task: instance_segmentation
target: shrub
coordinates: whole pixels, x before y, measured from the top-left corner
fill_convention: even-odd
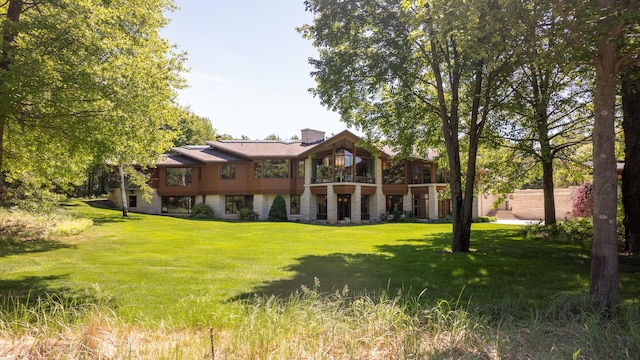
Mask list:
[[[268,221],[288,221],[286,205],[284,198],[281,195],[277,195],[274,200],[270,209],[268,217]]]
[[[593,186],[591,182],[586,182],[579,187],[577,192],[573,200],[573,205],[572,212],[574,217],[591,217],[593,214]]]
[[[592,233],[592,223],[590,218],[581,218],[579,219],[573,219],[551,225],[529,225],[524,227],[523,231],[526,239],[549,241],[579,245],[586,249],[591,249]]]
[[[203,219],[212,219],[214,216],[214,210],[209,205],[205,204],[195,204],[192,209],[191,216],[192,218]]]
[[[497,221],[497,218],[493,216],[481,216],[479,217],[473,218],[472,221],[474,223],[486,223],[493,222]]]
[[[240,220],[243,220],[254,221],[258,220],[258,214],[254,211],[250,209],[246,208],[241,208],[239,211],[239,216]]]

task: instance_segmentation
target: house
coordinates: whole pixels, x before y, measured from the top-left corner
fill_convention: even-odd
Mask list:
[[[433,159],[412,158],[401,160],[388,148],[373,152],[359,145],[360,138],[347,130],[325,140],[324,132],[304,128],[300,141],[270,141],[230,140],[208,141],[205,146],[187,146],[174,148],[172,154],[165,155],[154,170],[150,184],[154,191],[151,203],[140,201],[141,191],[127,188],[130,211],[157,214],[172,214],[189,213],[193,204],[204,203],[213,207],[217,218],[237,219],[242,208],[255,211],[260,219],[266,219],[274,198],[281,194],[285,199],[290,220],[358,223],[378,220],[386,214],[411,212],[420,219],[436,219],[450,214],[450,200],[440,200],[437,194],[447,186],[446,173],[438,169]],[[121,206],[119,188],[109,191],[110,200]]]

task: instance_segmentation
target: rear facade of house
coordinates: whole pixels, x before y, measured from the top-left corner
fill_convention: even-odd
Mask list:
[[[266,219],[274,199],[279,194],[285,199],[289,220],[357,223],[377,221],[391,214],[412,215],[420,219],[435,219],[447,216],[450,212],[450,200],[439,200],[438,193],[447,187],[446,173],[438,169],[433,159],[410,158],[401,160],[389,149],[371,150],[359,145],[360,138],[347,130],[327,139],[322,131],[303,129],[300,141],[256,141],[246,140],[210,141],[204,146],[186,146],[172,149],[173,153],[163,157],[152,174],[150,185],[154,189],[151,203],[143,201],[140,189],[127,189],[127,199],[130,211],[154,214],[188,214],[195,204],[203,203],[212,206],[216,217],[224,219],[238,219],[240,210],[244,208],[256,213],[259,219]],[[113,189],[109,191],[109,199],[121,207],[122,202],[120,189]]]

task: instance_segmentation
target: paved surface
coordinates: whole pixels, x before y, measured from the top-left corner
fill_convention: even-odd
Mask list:
[[[519,225],[524,225],[539,224],[543,222],[540,220],[498,220],[494,223],[500,224]]]

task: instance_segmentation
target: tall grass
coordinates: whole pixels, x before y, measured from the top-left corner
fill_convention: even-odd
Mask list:
[[[222,324],[211,323],[211,328],[168,328],[162,325],[151,328],[123,322],[107,307],[56,297],[44,297],[31,302],[36,306],[24,306],[24,301],[13,298],[3,299],[3,308],[14,306],[13,317],[0,317],[0,358],[16,358],[193,359],[466,359],[556,359],[635,359],[640,352],[640,305],[627,306],[614,315],[590,307],[585,299],[566,296],[555,300],[525,318],[510,316],[508,305],[500,316],[497,308],[489,309],[477,308],[455,301],[433,301],[408,292],[351,295],[347,288],[331,293],[322,293],[316,283],[312,288],[303,287],[289,297],[259,296],[246,300],[237,313],[230,313]]]

